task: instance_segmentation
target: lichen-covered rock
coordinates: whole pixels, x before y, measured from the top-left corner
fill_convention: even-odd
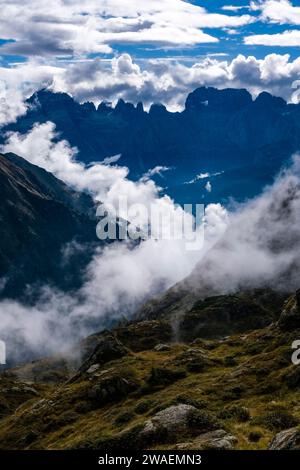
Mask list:
[[[176,450],[231,450],[237,442],[237,438],[231,434],[230,434],[225,431],[220,429],[220,430],[213,431],[206,433],[200,435],[191,441],[177,444],[175,447]]]
[[[300,450],[300,432],[299,428],[295,427],[287,430],[285,430],[275,435],[269,446],[270,451],[271,450]]]
[[[278,323],[279,328],[285,331],[294,330],[292,329],[300,328],[300,288],[294,296],[289,299],[286,304],[279,318]]]
[[[86,372],[88,373],[86,374],[93,374],[99,370],[100,366],[100,364],[95,364],[91,366],[90,367]]]
[[[140,433],[140,438],[143,440],[150,441],[171,440],[175,439],[178,434],[184,432],[188,429],[190,419],[197,409],[190,405],[181,404],[177,405],[171,406],[157,413],[149,420],[145,423],[144,427]]]
[[[191,405],[183,404],[171,406],[157,413],[149,420],[145,423],[144,427],[141,431],[139,436],[142,441],[149,442],[176,442],[182,434],[189,435],[195,435],[202,431],[203,432],[216,429],[217,425],[215,418],[203,411],[201,411]]]

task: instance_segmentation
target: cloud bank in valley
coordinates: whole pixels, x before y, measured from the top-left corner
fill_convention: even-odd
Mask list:
[[[300,156],[295,156],[290,167],[283,169],[274,184],[266,189],[263,194],[245,204],[238,205],[235,211],[229,214],[228,227],[221,239],[204,257],[192,274],[189,279],[192,285],[201,293],[223,293],[234,292],[240,289],[254,288],[267,286],[279,290],[291,292],[299,289],[300,247]]]
[[[290,102],[298,102],[299,91],[293,86],[300,78],[300,58],[294,54],[299,44],[300,8],[288,0],[256,0],[235,5],[212,6],[213,2],[206,2],[201,6],[192,1],[174,0],[133,0],[127,3],[116,0],[52,0],[8,1],[0,0],[1,11],[0,80],[0,128],[26,113],[28,106],[27,100],[37,89],[46,88],[56,92],[67,92],[80,102],[93,101],[96,105],[103,100],[115,104],[119,98],[135,103],[142,101],[147,110],[152,103],[160,102],[173,111],[182,110],[188,93],[200,86],[246,88],[255,96],[262,91],[267,91]],[[45,286],[39,302],[32,309],[18,303],[4,302],[0,303],[0,320],[7,331],[12,331],[17,324],[22,337],[36,351],[50,352],[93,329],[99,329],[115,318],[129,314],[148,296],[167,288],[189,274],[199,261],[195,276],[197,288],[213,287],[214,292],[232,291],[243,285],[260,285],[273,282],[286,288],[295,288],[297,279],[291,267],[298,260],[299,218],[299,169],[296,161],[292,170],[281,175],[276,183],[261,196],[230,214],[218,204],[207,206],[205,215],[206,237],[204,249],[196,253],[187,251],[184,240],[148,240],[136,246],[129,243],[117,244],[98,250],[87,269],[85,284],[76,296],[69,296]],[[169,169],[161,166],[151,169],[138,182],[129,181],[127,167],[117,166],[119,156],[109,156],[101,163],[86,167],[76,159],[77,151],[66,141],[58,140],[54,124],[49,122],[34,126],[26,135],[8,134],[3,151],[11,151],[50,171],[76,189],[88,191],[110,209],[116,207],[120,193],[126,195],[130,204],[139,202],[148,208],[152,205],[171,215],[175,221],[181,219],[182,211],[167,196],[161,197],[159,189],[150,177]],[[263,46],[274,47],[268,55],[262,55]],[[206,186],[207,192],[211,190],[210,181]]]
[[[41,298],[35,307],[27,307],[16,302],[1,302],[0,307],[0,321],[4,329],[11,333],[17,326],[23,341],[28,342],[34,351],[47,353],[69,344],[77,338],[107,326],[124,315],[129,317],[141,302],[150,296],[162,291],[187,276],[205,251],[194,252],[186,249],[186,240],[149,239],[137,245],[130,242],[116,243],[97,250],[92,261],[86,270],[85,283],[76,295],[69,296],[52,290],[47,286],[40,292]],[[108,208],[117,207],[120,195],[127,196],[129,204],[140,203],[147,207],[153,206],[163,214],[170,215],[175,225],[181,223],[183,210],[175,205],[168,196],[160,196],[160,190],[150,178],[152,174],[146,175],[136,182],[131,181],[127,178],[128,168],[100,163],[87,167],[76,161],[76,149],[70,147],[67,141],[55,141],[56,133],[52,122],[34,126],[28,134],[22,135],[17,133],[9,134],[2,152],[14,152],[51,172],[76,189],[87,190],[98,200],[103,201]],[[226,227],[227,211],[217,204],[208,206],[205,217],[207,232],[205,250],[217,240]],[[144,223],[148,221],[138,219],[134,223]]]
[[[74,339],[100,329],[112,321],[133,313],[137,306],[149,296],[168,288],[185,277],[194,269],[189,285],[204,294],[233,292],[241,288],[268,286],[289,290],[298,288],[300,228],[300,168],[299,157],[295,157],[291,168],[283,170],[272,187],[267,188],[262,195],[247,203],[238,205],[229,213],[219,205],[208,205],[205,215],[205,244],[203,250],[188,252],[184,240],[148,240],[134,247],[127,243],[118,243],[97,251],[86,272],[86,281],[75,297],[51,290],[45,285],[40,301],[32,309],[15,302],[1,302],[0,307],[0,320],[9,332],[18,325],[23,340],[28,342],[35,351],[51,352],[71,343]],[[115,194],[128,193],[132,202],[142,198],[146,204],[163,204],[170,212],[178,210],[168,197],[160,198],[158,189],[151,180],[142,180],[135,183],[127,180],[127,168],[100,164],[87,168],[73,160],[76,152],[66,141],[54,142],[55,130],[51,122],[34,127],[27,135],[11,134],[8,138],[5,150],[15,151],[37,164],[51,170],[71,185],[81,189],[88,189],[96,196],[115,204]],[[35,153],[36,146],[41,150]]]

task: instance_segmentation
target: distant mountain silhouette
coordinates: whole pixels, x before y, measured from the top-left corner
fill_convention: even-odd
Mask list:
[[[24,133],[30,130],[35,123],[54,122],[61,138],[68,140],[72,146],[78,147],[80,160],[85,162],[100,161],[107,157],[121,153],[119,164],[128,166],[133,179],[139,178],[149,169],[159,165],[170,167],[169,171],[164,173],[163,177],[157,176],[157,181],[178,202],[200,202],[225,201],[231,197],[242,199],[256,195],[266,183],[270,183],[281,165],[295,152],[300,149],[300,105],[288,104],[282,99],[263,92],[254,101],[247,90],[231,89],[218,90],[214,88],[201,87],[197,89],[187,97],[185,108],[181,113],[171,113],[163,105],[157,104],[152,105],[149,112],[145,112],[141,103],[135,106],[120,99],[114,109],[110,104],[103,102],[97,107],[90,103],[79,104],[66,94],[42,90],[34,94],[28,101],[29,109],[26,115],[21,117],[14,123],[2,130],[1,138],[3,142],[5,132],[9,130]],[[200,173],[218,173],[218,176],[197,178]],[[211,192],[204,188],[209,180],[211,184]]]

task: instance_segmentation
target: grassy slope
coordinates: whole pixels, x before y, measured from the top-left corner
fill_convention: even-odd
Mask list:
[[[0,448],[66,449],[77,448],[110,448],[135,445],[134,437],[140,425],[156,413],[172,404],[183,403],[191,404],[217,418],[221,426],[238,437],[237,449],[265,449],[275,433],[300,421],[300,387],[291,387],[285,376],[296,371],[291,362],[291,343],[300,336],[300,330],[290,333],[282,332],[274,323],[267,327],[217,340],[196,339],[191,343],[172,343],[169,350],[158,352],[146,345],[141,348],[136,342],[137,334],[127,336],[132,338],[132,349],[126,356],[105,364],[94,374],[81,374],[77,380],[66,382],[68,375],[64,364],[52,383],[44,377],[44,383],[35,384],[40,396],[24,397],[27,401],[2,419],[0,427]],[[105,378],[123,377],[135,384],[134,388],[118,395],[111,401],[94,399],[90,391]],[[166,327],[157,320],[129,326],[127,330],[139,328],[141,337],[153,335],[153,331],[163,331]],[[174,372],[164,383],[164,372],[155,380],[149,380],[153,369]],[[154,443],[151,448],[173,448],[175,443]],[[192,440],[192,434],[178,436],[177,443]],[[251,442],[251,434],[259,438],[258,442]],[[124,335],[125,326],[115,334]],[[245,415],[243,407],[247,408],[250,416]],[[198,371],[194,364],[202,365]],[[50,372],[54,366],[49,363]],[[47,367],[44,360],[43,370]]]

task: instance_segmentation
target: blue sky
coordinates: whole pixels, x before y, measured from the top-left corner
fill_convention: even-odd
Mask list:
[[[193,0],[185,2],[181,0],[160,0],[118,1],[112,0],[72,2],[58,0],[40,1],[30,0],[24,3],[18,0],[7,2],[0,1],[2,5],[2,27],[0,31],[0,51],[2,63],[8,65],[25,61],[32,56],[44,57],[58,60],[65,56],[73,60],[80,55],[88,58],[95,57],[109,58],[126,51],[137,59],[142,58],[169,57],[196,58],[205,54],[228,54],[229,59],[239,54],[254,54],[258,59],[272,52],[287,53],[294,58],[298,56],[300,44],[300,35],[297,39],[297,44],[281,46],[275,41],[272,45],[272,35],[282,35],[287,31],[299,31],[300,19],[300,2],[296,0],[259,0],[255,1]],[[135,20],[159,22],[166,28],[174,26],[174,38],[175,40],[183,4],[186,4],[182,26],[186,31],[187,43],[181,42],[177,44],[172,41],[155,40],[155,30],[151,24],[153,42],[137,36],[124,42],[115,38],[102,41],[110,50],[97,51],[96,45],[99,41],[95,33],[105,31],[111,34],[116,32],[115,23],[108,25],[109,20]],[[199,29],[205,34],[219,41],[215,43],[203,40],[191,43],[188,30],[193,28]],[[76,37],[75,27],[80,23],[79,17],[89,23],[87,30],[82,23],[82,42],[91,34],[91,44],[85,49],[80,47],[80,38]],[[245,38],[259,35],[269,36],[269,44],[245,44]],[[138,32],[136,24],[129,24],[127,29],[122,26],[122,33]],[[210,20],[209,16],[214,14],[223,19],[223,25],[219,26],[218,21]],[[230,26],[231,18],[240,19],[241,26]],[[205,8],[207,20],[200,21],[198,27],[197,20],[204,12]],[[140,37],[145,30],[144,25],[139,29]],[[173,5],[168,19],[170,5]],[[68,43],[68,47],[64,48],[64,43]],[[280,8],[282,15],[277,15]],[[149,6],[154,5],[152,11]],[[74,28],[72,33],[72,21]],[[127,3],[128,9],[124,8]]]
[[[286,46],[279,46],[276,40],[272,45],[272,37],[283,34],[287,31],[299,31],[300,21],[300,2],[296,0],[257,0],[252,1],[196,0],[185,1],[179,0],[127,0],[103,0],[71,1],[55,0],[43,1],[29,0],[25,3],[19,0],[11,0],[10,2],[0,1],[2,12],[0,35],[0,51],[2,63],[8,66],[17,62],[23,62],[34,56],[50,60],[63,58],[76,59],[101,57],[108,58],[126,52],[137,59],[146,58],[182,57],[184,60],[210,54],[227,54],[230,59],[240,53],[261,58],[271,53],[289,54],[293,58],[298,56],[300,44],[300,34],[296,40],[296,46],[290,40]],[[182,9],[184,13],[182,29],[186,28],[186,42],[164,41],[157,37],[155,42],[155,24],[168,28],[174,26],[174,41],[177,35]],[[206,35],[218,40],[218,42],[200,41],[191,42],[192,28],[200,30]],[[145,26],[138,27],[134,21],[139,18],[141,22],[148,20],[154,42],[147,42],[147,38],[142,38]],[[116,21],[109,24],[110,20],[119,20],[119,27],[123,19],[121,31],[128,35],[134,32],[136,37],[125,41],[117,39]],[[263,35],[268,39],[267,44],[245,44],[245,38]],[[102,41],[107,48],[99,51],[99,39],[95,36],[103,31],[116,37]],[[214,18],[209,15],[219,15],[219,19],[223,18],[223,25],[219,26],[219,20],[214,28]],[[232,18],[240,20],[240,25],[229,25]],[[80,47],[80,34],[82,43],[86,40],[91,43],[86,47]],[[206,14],[207,18],[197,24],[197,19]],[[133,21],[126,30],[125,20]],[[277,15],[280,8],[281,15]]]
[[[254,95],[263,90],[282,96],[289,101],[293,100],[293,83],[300,78],[300,0],[148,0],[22,0],[0,0],[0,97],[4,100],[8,90],[10,95],[26,97],[38,88],[48,87],[56,91],[68,92],[80,101],[90,100],[97,103],[103,100],[115,101],[121,97],[133,102],[143,101],[146,106],[158,101],[174,110],[182,108],[186,94],[198,86],[207,85],[219,87],[245,87]]]

